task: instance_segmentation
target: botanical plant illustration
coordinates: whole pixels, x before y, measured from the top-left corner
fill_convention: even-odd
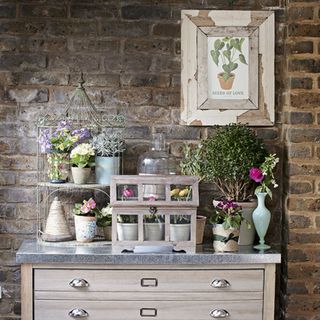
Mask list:
[[[247,65],[246,59],[242,51],[242,47],[245,40],[245,38],[241,37],[224,37],[223,39],[219,39],[215,40],[214,45],[214,49],[210,51],[211,56],[215,64],[219,67],[221,60],[223,72],[222,76],[225,82],[232,76],[232,71],[236,70],[239,66],[238,61],[246,65]]]

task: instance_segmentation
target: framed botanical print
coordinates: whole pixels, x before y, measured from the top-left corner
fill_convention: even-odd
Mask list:
[[[258,126],[268,126],[274,124],[274,13],[269,11],[235,11],[183,10],[181,24],[182,36],[181,103],[181,123],[188,125],[222,125],[234,122],[240,122]]]

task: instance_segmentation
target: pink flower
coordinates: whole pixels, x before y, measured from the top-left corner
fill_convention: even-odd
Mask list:
[[[96,203],[91,197],[88,201],[84,200],[80,210],[84,213],[88,213],[96,207]]]
[[[135,196],[134,195],[134,190],[130,188],[124,188],[122,192],[123,197],[127,198]]]
[[[256,182],[260,183],[261,182],[263,181],[264,177],[262,170],[258,168],[254,167],[250,169],[249,174],[250,178]]]

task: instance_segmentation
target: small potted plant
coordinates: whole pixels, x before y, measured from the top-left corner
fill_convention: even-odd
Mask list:
[[[203,170],[203,151],[202,144],[193,145],[185,143],[183,146],[183,156],[180,162],[181,173],[184,175],[195,176],[199,177],[199,182],[204,179]],[[196,226],[196,244],[201,244],[203,241],[204,231],[207,217],[202,215],[197,215]]]
[[[138,240],[138,216],[136,215],[118,215],[117,218],[117,230],[118,240],[121,241],[133,241]]]
[[[41,153],[47,153],[48,169],[48,175],[50,183],[64,183],[67,181],[69,172],[69,157],[70,151],[73,147],[89,138],[91,134],[87,128],[75,129],[72,128],[71,122],[62,120],[58,123],[58,127],[56,129],[48,128],[41,130],[39,137],[39,141],[40,149]]]
[[[242,213],[242,209],[238,204],[233,201],[227,200],[216,202],[214,214],[209,220],[213,225],[212,229],[213,233],[213,247],[216,252],[230,252],[238,250],[238,240],[240,232],[240,227],[243,220]]]
[[[190,217],[189,215],[173,214],[171,215],[170,216],[170,241],[188,241],[190,240],[190,236],[191,224]]]
[[[95,165],[94,160],[94,151],[91,145],[87,143],[82,143],[77,146],[72,150],[70,155],[72,167],[71,169],[73,178],[75,184],[86,184],[90,176],[91,168]]]
[[[103,229],[105,240],[110,241],[112,240],[112,208],[110,204],[108,204],[107,207],[102,208],[99,212],[97,216],[97,226]]]
[[[96,202],[91,198],[88,200],[83,200],[83,203],[76,203],[73,210],[75,222],[76,240],[80,242],[90,242],[94,239],[96,232],[96,222],[97,218],[95,217],[99,214],[99,210],[96,206]]]
[[[259,240],[259,245],[253,247],[260,250],[270,249],[270,246],[266,245],[264,238],[268,229],[271,217],[271,213],[265,205],[265,199],[268,194],[272,199],[272,192],[270,188],[271,184],[275,188],[279,187],[278,186],[275,180],[273,171],[279,161],[279,159],[275,154],[271,154],[266,157],[264,161],[259,168],[255,167],[252,167],[249,172],[249,175],[252,180],[260,184],[256,187],[255,191],[258,201],[258,207],[254,210],[252,215],[254,224],[260,239]]]
[[[165,226],[164,221],[164,216],[151,211],[152,213],[144,215],[144,240],[149,241],[157,241],[164,240],[164,230]]]
[[[249,177],[249,170],[253,167],[259,167],[264,161],[267,152],[261,140],[257,138],[254,132],[249,128],[243,124],[229,124],[229,125],[217,128],[214,136],[202,141],[203,149],[203,173],[206,181],[214,183],[220,191],[223,199],[232,200],[238,203],[242,208],[244,218],[252,225],[252,212],[256,206],[256,202],[252,201],[254,190],[254,183]],[[255,237],[255,231],[253,227],[249,229],[246,224],[242,224],[240,234],[239,245],[252,245]]]
[[[96,170],[95,168],[96,178],[96,182],[100,184],[110,184],[111,176],[119,174],[120,170],[121,159],[121,155],[126,149],[125,142],[120,133],[113,133],[101,132],[101,133],[93,137],[91,143],[95,151],[96,157],[95,155]]]

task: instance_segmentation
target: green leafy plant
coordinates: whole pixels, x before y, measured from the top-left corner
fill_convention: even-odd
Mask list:
[[[120,223],[138,223],[138,216],[136,215],[117,215],[117,222]]]
[[[252,197],[254,185],[252,180],[249,177],[249,170],[253,167],[258,167],[264,162],[267,152],[264,145],[261,140],[257,138],[253,130],[242,124],[230,124],[226,126],[217,128],[215,135],[202,142],[203,146],[204,175],[206,181],[214,183],[218,187],[225,199],[232,199],[236,201],[247,201]]]
[[[165,219],[164,220],[164,215],[154,214],[156,213],[152,213],[144,215],[144,222],[147,223],[164,223]]]
[[[242,47],[245,40],[245,38],[241,37],[224,37],[223,39],[219,39],[215,40],[213,50],[210,51],[211,56],[215,64],[219,67],[221,59],[223,72],[222,77],[226,82],[232,75],[232,71],[236,70],[239,66],[237,62],[247,65],[245,57],[242,51]]]
[[[194,145],[185,143],[183,146],[183,156],[180,162],[181,173],[184,175],[197,176],[199,179],[199,181],[203,180],[204,176],[203,175],[203,151],[202,144],[200,144]]]
[[[108,204],[107,207],[102,208],[98,213],[96,216],[97,218],[97,226],[100,227],[104,227],[111,226],[112,224],[112,208],[110,204]]]
[[[231,200],[225,200],[218,202],[215,206],[215,208],[214,213],[212,217],[210,217],[209,222],[213,224],[222,224],[224,228],[225,229],[236,228],[240,228],[241,224],[241,223],[244,219],[242,215],[242,207],[238,205],[238,204]]]
[[[174,214],[176,215],[171,215],[170,218],[170,223],[173,224],[190,224],[190,215],[182,215]]]

